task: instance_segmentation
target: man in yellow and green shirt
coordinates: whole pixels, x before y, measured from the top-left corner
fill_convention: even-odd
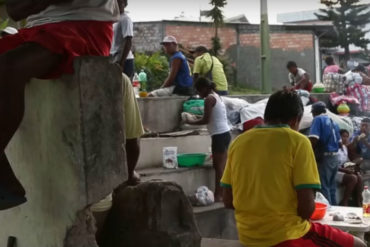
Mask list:
[[[194,54],[195,59],[194,64],[193,72],[194,76],[194,81],[196,81],[198,77],[205,77],[209,79],[216,84],[216,92],[220,95],[228,95],[228,84],[226,76],[223,68],[223,64],[219,60],[217,57],[211,55],[205,46],[200,46],[195,49]]]
[[[226,207],[235,209],[235,215],[240,241],[244,246],[255,247],[276,246],[280,247],[301,246],[309,247],[316,246],[319,241],[324,242],[329,246],[365,246],[361,241],[348,234],[331,227],[309,222],[309,219],[315,209],[314,196],[314,190],[321,188],[319,175],[313,151],[309,139],[297,132],[299,124],[303,114],[303,106],[299,96],[294,91],[284,90],[273,94],[270,98],[265,111],[265,119],[266,125],[260,126],[246,132],[237,138],[229,149],[228,160],[221,182],[224,189],[224,202]]]

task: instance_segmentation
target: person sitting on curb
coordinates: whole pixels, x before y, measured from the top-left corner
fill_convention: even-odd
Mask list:
[[[363,186],[362,177],[360,173],[356,170],[357,166],[352,166],[352,169],[344,167],[344,164],[350,162],[348,154],[348,150],[347,146],[349,143],[349,131],[342,129],[340,133],[342,141],[342,148],[338,152],[339,158],[342,165],[339,167],[338,172],[336,176],[336,182],[344,186],[345,188],[343,198],[339,204],[339,205],[344,206],[348,206],[349,200],[353,194],[356,200],[356,206],[361,207],[362,205],[362,198]],[[358,159],[355,164],[362,161],[362,159]]]
[[[193,74],[194,81],[196,81],[200,76],[208,78],[216,84],[216,93],[223,96],[228,95],[228,84],[226,76],[224,70],[223,65],[217,57],[211,55],[206,47],[200,46],[195,49],[194,54],[195,59],[194,63]]]
[[[356,158],[360,157],[364,160],[361,163],[360,167],[362,171],[366,172],[366,171],[370,170],[370,119],[368,118],[364,118],[361,122],[361,126],[359,131],[355,132],[352,138],[351,137],[351,142],[348,146],[348,149],[352,157],[350,158]]]
[[[297,64],[293,61],[289,61],[287,64],[287,68],[289,72],[289,81],[294,88],[295,89],[302,89],[307,91],[311,93],[313,85],[310,79],[309,74],[304,70],[302,68],[298,68]]]
[[[26,201],[25,190],[14,174],[4,151],[21,123],[25,109],[25,85],[33,78],[51,79],[60,77],[64,73],[70,74],[74,72],[73,63],[75,58],[81,56],[109,56],[113,34],[112,25],[119,17],[119,3],[115,0],[45,0],[41,1],[21,0],[6,0],[5,4],[9,15],[16,22],[27,18],[27,28],[22,29],[16,34],[6,36],[0,40],[0,131],[0,210],[2,210],[20,205]],[[28,147],[32,149],[41,147]]]
[[[193,93],[193,79],[192,79],[190,67],[186,58],[183,53],[178,50],[178,44],[176,38],[172,36],[166,36],[161,43],[163,46],[165,51],[170,57],[170,72],[168,77],[163,84],[160,89],[155,90],[151,92],[148,96],[153,97],[159,97],[170,96],[174,94],[176,95],[191,96]]]
[[[240,242],[244,246],[268,246],[281,247],[300,246],[308,247],[331,246],[366,247],[365,243],[356,237],[330,226],[312,222],[310,218],[315,209],[314,190],[320,189],[320,180],[313,150],[308,138],[297,131],[304,112],[303,104],[297,93],[291,90],[283,90],[275,93],[271,96],[267,104],[264,117],[266,125],[249,130],[239,136],[232,144],[229,149],[227,164],[221,182],[224,189],[224,194],[223,198],[225,207],[235,209],[235,214]]]

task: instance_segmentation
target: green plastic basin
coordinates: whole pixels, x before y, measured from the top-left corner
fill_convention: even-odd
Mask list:
[[[313,88],[312,91],[314,93],[325,93],[325,88]]]
[[[204,165],[207,155],[203,153],[193,153],[191,154],[178,154],[177,157],[178,161],[178,165],[181,167],[189,167],[200,166]]]

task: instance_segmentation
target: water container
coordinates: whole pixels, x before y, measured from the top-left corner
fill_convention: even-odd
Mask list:
[[[370,191],[368,190],[368,186],[366,186],[365,185],[364,190],[362,194],[363,198],[363,217],[366,218],[370,218]]]

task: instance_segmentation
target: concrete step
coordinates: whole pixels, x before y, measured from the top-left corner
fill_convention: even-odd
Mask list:
[[[211,238],[233,240],[238,240],[238,235],[234,215],[234,211],[229,209],[224,208],[223,203],[215,203],[209,206],[203,207],[194,207],[193,210],[198,227],[203,238]]]
[[[214,170],[211,165],[205,165],[200,167],[188,168],[168,169],[160,167],[156,168],[148,168],[136,171],[140,174],[142,182],[153,180],[161,180],[175,182],[181,186],[186,194],[189,195],[193,194],[199,186],[205,185],[212,190],[214,190],[215,179]]]
[[[138,169],[142,169],[154,167],[161,167],[163,160],[163,147],[178,147],[178,153],[208,153],[211,146],[211,139],[209,135],[191,135],[193,136],[177,137],[166,137],[144,138],[141,139],[141,152],[138,163]]]
[[[203,238],[202,240],[201,247],[244,247],[238,242],[240,241],[234,240],[229,240],[217,239]]]

